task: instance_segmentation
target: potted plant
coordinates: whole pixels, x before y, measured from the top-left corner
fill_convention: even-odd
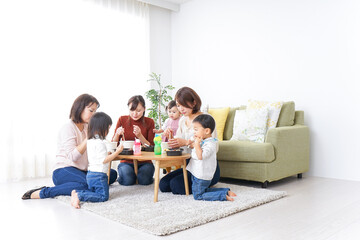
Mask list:
[[[149,108],[148,117],[152,118],[154,120],[156,129],[160,129],[162,125],[162,124],[168,117],[168,116],[165,111],[166,104],[173,99],[172,98],[172,97],[168,95],[168,90],[172,90],[175,88],[171,85],[162,86],[161,81],[161,75],[153,72],[149,75],[151,79],[147,80],[148,81],[155,82],[157,85],[157,89],[151,89],[145,93],[147,99],[151,102],[152,106]]]

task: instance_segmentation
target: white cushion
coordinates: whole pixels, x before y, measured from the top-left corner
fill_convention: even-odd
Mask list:
[[[246,111],[245,109],[243,110],[236,110],[234,119],[233,132],[232,138],[229,140],[248,140],[246,134],[247,122]]]
[[[277,124],[277,123],[280,113],[283,103],[282,101],[275,101],[273,102],[265,101],[249,100],[248,102],[247,109],[268,109],[267,129],[275,128]]]
[[[234,122],[233,135],[231,140],[246,140],[263,143],[264,141],[267,128],[268,110],[267,108],[261,108],[259,109],[255,109],[237,110],[235,114]]]

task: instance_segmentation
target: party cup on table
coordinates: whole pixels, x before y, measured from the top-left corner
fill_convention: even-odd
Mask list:
[[[124,149],[131,149],[132,151],[134,144],[134,140],[125,140],[127,141],[122,141],[123,143]]]
[[[115,151],[117,147],[117,142],[106,142],[106,147],[108,152],[113,152],[111,153],[115,152]]]
[[[169,147],[168,142],[162,142],[161,145],[162,153],[165,154],[166,152],[167,149],[168,151]]]

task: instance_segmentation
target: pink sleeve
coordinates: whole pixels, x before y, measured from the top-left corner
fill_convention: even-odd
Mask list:
[[[82,142],[78,142],[81,138],[74,129],[69,126],[66,126],[66,127],[62,129],[60,134],[61,136],[61,148],[63,151],[63,153],[68,160],[76,162],[78,160],[79,160],[82,155],[81,154],[76,147]]]

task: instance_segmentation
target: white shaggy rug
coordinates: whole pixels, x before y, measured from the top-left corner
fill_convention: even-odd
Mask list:
[[[286,196],[286,192],[240,186],[236,185],[222,183],[218,183],[215,187],[228,187],[238,195],[233,202],[228,201],[222,202],[216,201],[212,202],[204,201],[195,201],[192,195],[174,195],[171,193],[163,193],[159,191],[158,200],[157,204],[153,202],[154,192],[154,185],[144,186],[137,185],[131,186],[122,186],[116,183],[110,186],[110,198],[107,202],[99,203],[81,202],[81,209],[90,211],[104,217],[134,228],[140,230],[157,235],[166,235],[190,228],[223,218],[232,214],[276,200]],[[68,203],[71,208],[69,196],[59,196],[57,199]]]

